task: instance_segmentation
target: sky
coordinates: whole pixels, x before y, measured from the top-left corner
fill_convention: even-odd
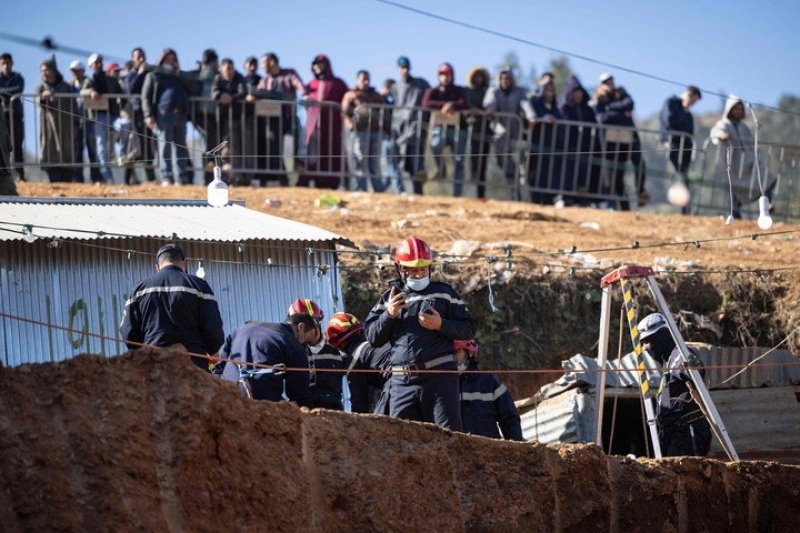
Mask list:
[[[58,44],[88,52],[96,51],[119,63],[129,58],[132,47],[142,46],[154,63],[164,47],[175,47],[183,69],[192,70],[205,48],[215,48],[221,58],[232,57],[240,70],[245,56],[276,52],[283,66],[295,68],[305,80],[309,80],[311,59],[322,52],[330,57],[335,74],[352,87],[358,69],[370,70],[374,86],[397,74],[396,60],[401,54],[410,57],[413,74],[434,83],[438,64],[447,61],[454,65],[457,83],[463,83],[468,69],[478,64],[495,73],[508,51],[517,53],[525,73],[533,66],[539,74],[548,68],[549,61],[565,52],[572,68],[591,92],[602,72],[608,72],[633,96],[637,120],[656,114],[666,98],[692,83],[707,92],[694,109],[696,113],[720,113],[723,99],[708,93],[734,93],[746,100],[776,107],[781,94],[800,94],[800,70],[796,56],[800,39],[797,29],[800,18],[800,4],[795,0],[775,0],[761,3],[739,0],[606,1],[572,0],[566,2],[531,0],[398,0],[394,2],[375,0],[285,0],[159,1],[153,0],[64,2],[60,0],[40,0],[36,2],[5,2],[2,33],[40,40],[48,35]],[[0,34],[0,49],[13,54],[16,68],[26,79],[26,93],[32,93],[39,80],[39,65],[50,53],[40,48],[15,43]],[[56,52],[59,68],[66,76],[69,62],[77,58],[85,63],[89,55]],[[469,28],[435,17],[443,17],[482,29]],[[425,11],[436,16],[425,15],[411,10]]]

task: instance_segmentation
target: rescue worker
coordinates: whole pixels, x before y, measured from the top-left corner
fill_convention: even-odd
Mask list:
[[[456,340],[454,344],[460,377],[460,394],[463,432],[492,438],[523,441],[520,416],[510,392],[495,374],[483,373],[470,373],[478,370],[477,353],[479,344],[473,339]]]
[[[285,400],[294,402],[300,406],[312,408],[312,399],[309,387],[308,360],[305,348],[311,341],[318,327],[313,317],[305,314],[296,314],[288,317],[284,323],[272,323],[253,321],[247,322],[227,337],[220,353],[220,358],[228,361],[220,361],[214,368],[213,373],[229,381],[238,382],[242,396],[258,400],[277,401]]]
[[[392,375],[389,382],[389,414],[393,417],[435,423],[442,427],[456,431],[461,429],[457,370],[453,345],[453,340],[474,337],[477,323],[456,291],[446,283],[430,280],[432,254],[428,243],[412,235],[398,245],[394,261],[399,277],[383,295],[370,312],[365,322],[367,340],[374,346],[391,345],[391,365]],[[432,369],[439,372],[425,372]]]
[[[654,313],[645,317],[638,325],[642,346],[662,367],[662,378],[658,393],[658,405],[657,420],[659,428],[659,437],[663,456],[682,456],[686,455],[703,456],[709,454],[711,442],[711,431],[708,422],[690,393],[691,377],[664,318],[660,313]],[[688,364],[695,368],[703,378],[706,374],[696,354],[691,350],[686,356]]]
[[[178,347],[197,354],[216,355],[224,340],[223,325],[218,305],[213,292],[206,281],[186,272],[185,254],[178,244],[167,244],[159,249],[156,255],[156,274],[136,285],[125,305],[119,332],[121,337],[132,351],[143,344],[161,347]],[[199,367],[207,370],[210,362],[207,358],[192,356],[192,362]]]
[[[342,382],[345,367],[344,359],[339,351],[327,344],[323,335],[321,323],[324,317],[324,313],[317,303],[310,299],[297,299],[290,306],[287,312],[287,317],[300,314],[311,316],[314,320],[316,328],[310,334],[309,342],[306,348],[310,373],[310,389],[313,407],[337,410],[343,410],[342,395]]]
[[[353,315],[339,311],[333,315],[326,328],[326,337],[328,344],[344,353],[347,358],[347,374],[352,412],[363,413],[388,414],[388,394],[387,379],[390,366],[391,346],[387,345],[375,348],[367,341],[364,332],[364,325]],[[381,391],[374,410],[370,409],[375,391]]]

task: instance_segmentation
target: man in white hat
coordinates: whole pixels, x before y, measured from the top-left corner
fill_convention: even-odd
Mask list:
[[[711,442],[711,433],[709,424],[692,396],[689,387],[691,378],[663,315],[654,313],[645,317],[638,325],[642,346],[657,361],[662,365],[663,372],[658,394],[659,401],[657,419],[663,457],[688,455],[704,456],[709,453]],[[685,356],[689,363],[704,376],[706,371],[697,365],[701,364],[695,353],[691,352]]]
[[[85,78],[80,92],[82,96],[89,98],[92,104],[87,106],[88,110],[87,115],[88,119],[94,122],[96,151],[103,183],[113,183],[113,176],[110,166],[110,155],[114,153],[110,146],[110,127],[114,117],[119,115],[119,106],[116,99],[107,96],[120,93],[119,84],[111,82],[103,68],[103,57],[97,53],[92,53],[88,59],[89,66],[94,70],[92,76]]]

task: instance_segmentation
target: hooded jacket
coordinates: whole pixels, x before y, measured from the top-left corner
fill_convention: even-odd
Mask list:
[[[722,117],[712,128],[710,132],[710,137],[713,143],[717,145],[730,143],[730,145],[736,154],[753,154],[755,141],[753,133],[745,123],[743,119],[734,121],[729,118],[731,111],[736,104],[741,103],[744,107],[744,103],[739,97],[734,94],[730,94],[726,101]],[[723,140],[719,137],[724,134],[728,134],[729,139]]]
[[[468,373],[460,375],[460,394],[463,432],[493,438],[521,441],[524,440],[522,435],[520,415],[509,392],[503,383],[494,374],[480,373]],[[473,371],[478,369],[476,359],[470,359],[467,369]]]
[[[576,76],[570,76],[565,83],[560,111],[564,120],[593,124],[597,122],[595,114],[588,103],[589,95]],[[586,127],[581,128],[577,125],[569,125],[566,129],[566,143],[569,150],[577,149],[583,152],[599,149],[596,136],[592,136],[592,128]],[[572,93],[580,90],[583,94],[583,99],[580,104],[573,103]]]
[[[424,94],[422,100],[422,107],[429,110],[436,111],[440,111],[446,103],[451,103],[453,111],[460,111],[468,109],[466,92],[464,87],[456,85],[454,81],[447,85],[439,85],[427,89]],[[467,128],[466,114],[461,114],[460,125],[461,128]],[[451,79],[455,79],[455,71]]]
[[[329,58],[324,55],[317,55],[312,63],[323,62],[326,66],[324,78],[314,73],[314,79],[310,80],[305,89],[309,98],[321,102],[333,102],[338,105],[342,102],[344,96],[348,89],[345,82],[335,76]],[[307,144],[317,132],[318,126],[326,127],[322,123],[332,122],[332,131],[336,132],[335,138],[340,138],[339,133],[341,129],[340,114],[334,111],[334,106],[309,106],[307,110],[306,135],[305,139]],[[327,112],[322,112],[323,107]],[[336,148],[334,141],[334,151]]]
[[[516,81],[511,70],[506,69],[499,72],[497,78],[497,85],[490,87],[485,95],[483,104],[487,111],[505,114],[497,117],[496,121],[502,125],[502,129],[513,139],[519,137],[520,121],[507,115],[513,115],[524,118],[526,122],[532,120],[535,116],[534,111],[524,89],[516,85]],[[511,85],[508,90],[503,90],[500,86],[500,77],[504,73],[510,77]]]
[[[73,91],[57,68],[55,57],[43,62],[42,65],[46,65],[53,71],[54,75],[52,82],[44,80],[35,89],[36,100],[41,108],[40,117],[40,138],[41,162],[55,165],[68,164],[73,164],[76,158],[73,147],[73,143],[79,118],[76,99],[69,97],[59,97],[59,95],[72,95]],[[47,91],[54,95],[49,100],[42,100],[41,95]]]

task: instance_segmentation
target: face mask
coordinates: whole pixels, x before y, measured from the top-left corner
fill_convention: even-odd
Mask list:
[[[325,339],[321,336],[318,343],[313,345],[309,345],[309,347],[310,351],[314,354],[318,354],[324,346],[325,344]]]
[[[430,282],[429,277],[419,279],[411,278],[406,279],[406,284],[409,289],[413,291],[418,292],[423,290],[427,288]]]
[[[467,364],[465,363],[459,363],[458,365],[458,369],[459,373],[463,373],[467,368]]]
[[[165,63],[161,66],[162,70],[163,70],[167,72],[172,72],[175,70],[173,65],[169,63]]]

